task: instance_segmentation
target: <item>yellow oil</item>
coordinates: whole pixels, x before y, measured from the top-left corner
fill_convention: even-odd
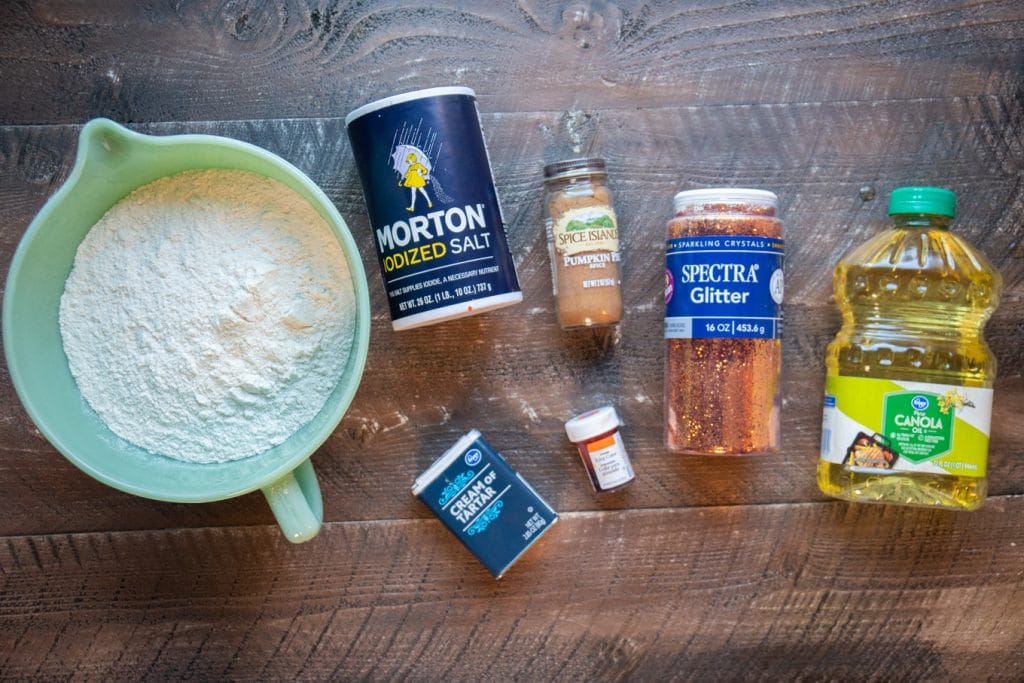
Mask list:
[[[932,383],[972,387],[991,387],[995,381],[996,361],[983,337],[983,327],[997,304],[1002,277],[977,250],[948,229],[949,217],[921,214],[894,215],[895,225],[844,256],[836,269],[834,279],[835,299],[842,313],[843,325],[826,352],[827,374]],[[923,473],[850,471],[844,465],[818,460],[817,481],[822,492],[844,500],[964,510],[980,507],[988,491],[986,478]]]

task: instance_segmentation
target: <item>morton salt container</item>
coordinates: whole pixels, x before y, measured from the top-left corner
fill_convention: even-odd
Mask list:
[[[474,91],[463,87],[440,87],[388,97],[359,107],[346,117],[346,125],[363,188],[394,330],[400,331],[488,311],[522,301],[522,295],[507,242],[505,226],[480,125]]]

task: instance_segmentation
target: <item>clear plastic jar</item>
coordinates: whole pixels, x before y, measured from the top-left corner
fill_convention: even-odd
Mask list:
[[[824,493],[844,500],[974,511],[987,496],[987,457],[997,360],[984,338],[984,327],[998,303],[1003,278],[979,250],[949,228],[956,213],[956,195],[948,189],[932,187],[904,187],[893,190],[888,211],[894,223],[845,255],[836,267],[833,283],[836,303],[842,313],[843,325],[825,352],[826,384],[818,483]]]
[[[552,269],[553,287],[560,326],[565,329],[608,326],[617,324],[622,318],[619,265],[620,259],[618,225],[603,158],[568,159],[544,167],[545,185],[546,228]]]
[[[677,193],[674,200],[675,215],[667,224],[666,275],[665,440],[669,451],[703,454],[739,454],[777,451],[780,446],[780,378],[782,357],[783,225],[777,216],[778,199],[773,193],[761,190],[718,188]]]

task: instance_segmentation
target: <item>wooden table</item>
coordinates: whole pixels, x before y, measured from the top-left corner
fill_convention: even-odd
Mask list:
[[[125,3],[25,0],[0,6],[0,275],[33,215],[68,175],[81,123],[102,114],[149,133],[203,132],[254,142],[294,163],[319,183],[350,223],[370,279],[373,313],[372,346],[363,383],[345,419],[313,459],[325,498],[326,522],[319,538],[298,547],[285,542],[259,493],[205,506],[146,501],[105,487],[76,470],[43,439],[22,410],[5,369],[0,375],[0,675],[19,678],[445,679],[1019,679],[1024,676],[1024,317],[1024,8],[1016,0],[907,2],[622,2],[466,1]],[[825,346],[838,327],[830,274],[840,255],[884,226],[888,192],[905,184],[939,184],[959,193],[957,231],[985,252],[1004,274],[1005,294],[986,332],[1000,365],[990,456],[991,496],[982,511],[967,515],[827,501],[814,485]],[[724,184],[771,189],[780,195],[787,228],[784,453],[731,461],[670,455],[662,449],[662,231],[675,190]],[[343,123],[346,112],[375,98],[424,87],[457,84],[475,87],[526,301],[516,308],[401,335],[391,332],[361,193]],[[623,221],[625,317],[617,341],[563,333],[556,327],[540,204],[542,163],[582,153],[606,157]],[[562,514],[562,522],[501,581],[495,583],[408,491],[413,477],[463,432],[478,427]],[[618,405],[639,480],[622,494],[596,499],[561,425],[570,414],[607,402]]]

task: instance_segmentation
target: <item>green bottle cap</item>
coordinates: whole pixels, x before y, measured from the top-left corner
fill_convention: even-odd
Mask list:
[[[956,194],[952,191],[944,188],[921,186],[895,188],[891,194],[888,211],[889,215],[905,214],[925,214],[946,216],[951,218],[955,217],[956,209]]]

